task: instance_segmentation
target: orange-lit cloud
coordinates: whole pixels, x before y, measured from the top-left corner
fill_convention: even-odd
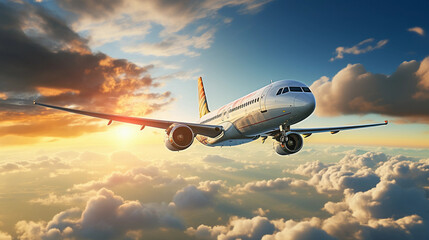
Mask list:
[[[47,97],[56,96],[63,94],[70,93],[74,94],[78,94],[81,92],[78,90],[63,88],[54,88],[40,87],[36,87],[36,90],[42,95]]]
[[[0,93],[0,99],[5,100],[8,98],[6,94],[1,92]]]
[[[122,112],[140,116],[157,111],[174,101],[170,92],[151,92],[160,85],[161,78],[156,80],[152,78],[149,71],[154,65],[139,66],[124,59],[115,59],[102,53],[92,53],[87,45],[87,40],[81,37],[76,33],[63,21],[41,8],[31,5],[19,4],[14,7],[2,5],[0,9],[0,40],[8,46],[8,54],[0,54],[0,66],[2,70],[0,94],[0,137],[8,135],[31,136],[72,137],[103,130],[89,118],[67,115],[31,105],[33,99],[43,102],[63,106],[72,106],[92,111],[97,111],[109,113]]]
[[[419,27],[416,26],[416,27],[409,28],[408,31],[413,32],[421,36],[425,35],[424,34],[424,32],[423,28]]]

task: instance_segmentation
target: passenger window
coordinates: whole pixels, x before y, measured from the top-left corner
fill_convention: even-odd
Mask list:
[[[288,87],[285,87],[282,92],[282,94],[287,93],[289,91]]]
[[[302,87],[303,91],[306,92],[311,92],[311,90],[307,87]]]
[[[302,89],[299,87],[289,87],[291,92],[302,92]]]
[[[279,89],[277,93],[276,94],[276,95],[280,95],[282,92],[283,88]]]

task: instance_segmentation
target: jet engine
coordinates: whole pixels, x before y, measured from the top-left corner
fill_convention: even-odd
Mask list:
[[[290,133],[286,134],[283,141],[278,141],[276,142],[274,147],[276,152],[280,155],[287,155],[295,153],[301,150],[301,149],[303,145],[303,139],[300,134],[294,133]]]
[[[178,151],[183,150],[189,147],[193,142],[194,138],[194,134],[191,128],[186,125],[177,124],[173,124],[168,128],[166,129],[166,133],[165,144],[168,149],[172,151]]]

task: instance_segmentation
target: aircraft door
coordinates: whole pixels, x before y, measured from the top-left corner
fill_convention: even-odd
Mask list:
[[[271,84],[267,86],[263,91],[260,97],[259,104],[260,102],[260,110],[262,113],[267,111],[266,106],[266,102],[267,94],[271,87]]]

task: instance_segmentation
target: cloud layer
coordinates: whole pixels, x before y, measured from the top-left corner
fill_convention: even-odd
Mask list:
[[[162,227],[165,228],[182,229],[183,225],[182,221],[170,213],[167,206],[161,206],[142,204],[138,201],[127,201],[115,194],[111,191],[103,188],[93,197],[89,199],[83,212],[76,208],[66,210],[55,215],[48,223],[28,221],[21,221],[16,224],[17,233],[20,239],[77,239],[81,238],[92,239],[113,239],[124,238],[131,232],[137,230],[158,228]]]
[[[349,153],[337,163],[329,164],[322,164],[318,161],[301,165],[294,170],[286,171],[310,177],[307,181],[306,187],[312,186],[322,194],[338,193],[343,194],[343,199],[337,202],[327,201],[323,209],[332,215],[324,219],[316,217],[299,220],[287,220],[281,219],[271,220],[265,217],[244,218],[232,217],[226,225],[209,226],[202,224],[197,227],[187,228],[186,233],[201,239],[262,239],[266,240],[285,239],[378,239],[382,238],[397,239],[422,239],[429,234],[429,201],[428,197],[429,177],[429,162],[424,159],[417,161],[400,155],[391,157],[382,153],[369,152],[359,155]],[[260,191],[279,190],[273,182],[285,182],[277,179],[247,183],[243,186],[260,186],[251,191]],[[291,186],[288,182],[287,187],[299,187]]]

